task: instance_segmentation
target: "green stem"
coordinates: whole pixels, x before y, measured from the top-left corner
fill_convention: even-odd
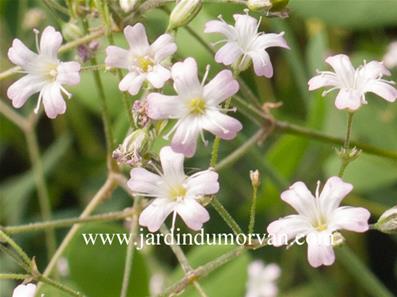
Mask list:
[[[350,145],[351,134],[352,130],[352,122],[354,113],[350,112],[349,111],[348,116],[347,130],[345,139],[344,146],[345,149],[349,149]]]
[[[30,277],[32,277],[28,274],[20,274],[4,273],[0,273],[0,279],[4,279],[17,280],[24,280]]]
[[[25,263],[15,251],[8,247],[4,246],[0,243],[0,251],[7,255],[19,266],[24,270],[28,272],[30,271],[30,269],[29,265]]]
[[[350,155],[350,143],[352,128],[352,122],[354,113],[350,112],[348,114],[347,130],[343,147],[343,151],[342,151],[340,156],[341,160],[341,166],[338,175],[340,177],[342,177],[345,171],[345,170],[349,164],[353,159]]]
[[[54,280],[49,278],[42,275],[37,276],[37,280],[52,286],[72,296],[79,297],[83,297],[86,296],[82,293],[74,290]]]
[[[66,227],[75,224],[80,224],[85,223],[103,221],[101,222],[109,221],[122,220],[133,215],[133,211],[129,210],[129,211],[124,210],[126,211],[113,212],[91,216],[80,218],[82,217],[73,218],[61,219],[44,222],[40,222],[17,226],[9,226],[0,228],[3,231],[9,234],[14,234],[39,231],[49,229]]]
[[[336,249],[337,253],[337,258],[341,263],[344,267],[367,292],[370,296],[377,297],[395,297],[377,278],[361,261],[351,250],[348,246],[344,246]]]
[[[250,217],[249,221],[248,234],[252,234],[254,230],[255,222],[256,205],[257,197],[257,186],[253,186],[252,201],[252,203],[250,211]]]
[[[30,268],[31,266],[31,260],[29,257],[17,243],[13,240],[6,234],[2,231],[0,229],[0,238],[2,239],[10,245],[13,249],[19,256],[24,263],[25,264]]]
[[[222,218],[235,234],[236,235],[244,233],[238,224],[233,218],[230,214],[219,201],[218,199],[214,197],[211,201],[211,204],[218,213]]]

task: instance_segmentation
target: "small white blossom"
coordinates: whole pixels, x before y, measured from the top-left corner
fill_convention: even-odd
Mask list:
[[[165,119],[177,119],[178,121],[168,134],[174,133],[171,144],[172,149],[176,152],[181,153],[188,157],[192,157],[196,150],[197,138],[201,135],[204,140],[203,131],[204,129],[223,139],[233,139],[242,128],[241,122],[223,113],[220,104],[230,97],[237,93],[239,86],[238,82],[233,78],[232,72],[228,70],[224,70],[218,73],[208,84],[204,85],[205,79],[200,83],[198,77],[196,61],[192,58],[187,58],[185,61],[174,64],[172,68],[172,75],[174,82],[174,88],[178,94],[174,96],[169,96],[158,93],[153,93],[149,95],[147,99],[148,105],[148,116],[154,120]]]
[[[276,281],[280,277],[281,271],[280,267],[276,264],[270,264],[264,265],[263,261],[258,260],[251,262],[248,268],[248,274],[247,291],[244,297],[276,297],[278,293],[278,289]]]
[[[339,206],[342,200],[354,188],[351,184],[343,182],[341,178],[337,177],[332,177],[327,180],[321,193],[319,193],[319,183],[314,197],[303,182],[296,182],[286,191],[281,194],[281,199],[291,205],[298,213],[281,218],[273,222],[268,226],[267,230],[274,240],[272,243],[275,246],[280,246],[287,243],[288,240],[305,238],[308,245],[308,260],[311,266],[316,267],[333,264],[335,260],[335,255],[333,249],[333,240],[332,236],[335,231],[343,229],[356,232],[364,232],[369,229],[368,222],[370,215],[369,211],[364,208],[344,206]]]
[[[393,42],[389,45],[388,50],[386,54],[383,59],[383,61],[386,67],[390,69],[391,69],[397,66],[397,41]]]
[[[34,297],[36,292],[36,285],[31,283],[27,284],[21,284],[19,285],[14,289],[12,297]]]
[[[324,87],[332,87],[323,93],[323,97],[333,90],[340,90],[335,101],[335,106],[339,109],[347,109],[351,111],[355,111],[363,104],[367,104],[365,94],[370,92],[375,94],[390,102],[394,102],[397,97],[397,90],[392,86],[393,82],[382,79],[383,75],[390,75],[390,73],[382,63],[377,61],[372,61],[361,66],[356,69],[352,66],[351,62],[348,56],[341,54],[328,57],[325,61],[333,68],[335,72],[327,71],[320,72],[308,82],[309,90],[315,90]]]
[[[149,44],[144,26],[140,23],[133,26],[127,26],[124,30],[124,34],[129,44],[128,50],[115,46],[108,46],[106,50],[106,55],[105,64],[109,67],[126,69],[130,72],[119,82],[119,89],[122,91],[127,91],[132,95],[138,94],[144,82],[149,81],[152,86],[156,88],[161,88],[170,77],[170,71],[162,65],[165,60],[176,52],[177,48],[173,38],[170,34],[164,34],[159,37],[150,46]]]
[[[211,170],[200,171],[190,176],[185,175],[183,164],[184,160],[183,154],[175,153],[169,146],[161,148],[160,157],[162,171],[157,174],[151,172],[143,168],[133,168],[130,173],[131,176],[128,182],[128,186],[136,195],[153,198],[155,199],[141,212],[139,219],[139,225],[148,227],[149,231],[153,232],[157,231],[171,212],[173,216],[172,230],[174,226],[177,213],[181,217],[188,227],[194,230],[199,230],[205,222],[209,221],[209,216],[208,212],[197,200],[203,196],[214,194],[219,191],[218,174]]]
[[[14,83],[8,88],[7,95],[12,101],[13,106],[16,108],[22,107],[30,96],[39,92],[39,97],[35,111],[37,113],[39,109],[41,101],[43,101],[44,109],[48,117],[52,119],[66,112],[66,104],[63,97],[62,92],[70,99],[71,95],[62,85],[75,85],[79,83],[80,79],[79,70],[80,72],[80,64],[76,62],[62,62],[57,58],[58,51],[62,43],[62,35],[52,27],[46,27],[41,36],[40,43],[36,39],[38,54],[34,53],[29,49],[18,39],[14,39],[12,46],[8,52],[9,59],[15,64],[21,67],[26,75]]]
[[[205,27],[205,33],[219,33],[225,36],[225,39],[218,42],[226,42],[217,52],[215,56],[216,62],[226,65],[231,65],[241,71],[245,70],[249,65],[252,59],[256,75],[260,76],[264,76],[269,78],[273,76],[273,68],[268,54],[265,50],[270,47],[278,47],[289,48],[283,36],[284,32],[279,34],[258,32],[260,22],[256,19],[248,15],[234,14],[235,26],[228,25],[223,19],[208,21]]]

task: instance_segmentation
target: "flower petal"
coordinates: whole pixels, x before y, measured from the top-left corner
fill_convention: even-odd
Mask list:
[[[353,89],[349,89],[341,88],[336,98],[335,102],[335,106],[339,109],[348,109],[352,111],[354,111],[358,109],[361,105],[361,100],[362,94],[357,90]]]
[[[150,232],[156,232],[164,222],[169,214],[174,210],[175,206],[175,202],[171,202],[167,199],[156,199],[148,206],[143,210],[139,217],[139,224],[148,228]]]
[[[8,56],[11,61],[15,64],[25,68],[26,65],[30,64],[32,60],[34,60],[37,56],[37,54],[32,51],[28,48],[27,48],[23,42],[18,39],[14,39],[12,45],[13,46],[9,48],[8,52]]]
[[[23,106],[29,97],[35,93],[39,92],[43,88],[46,83],[41,77],[36,75],[28,74],[21,78],[15,82],[8,88],[7,92],[7,96],[12,100],[12,104],[15,108],[19,108]]]
[[[205,115],[201,121],[202,128],[206,130],[223,139],[228,140],[235,138],[237,134],[243,127],[241,123],[236,119],[218,111],[212,110],[208,110]]]
[[[159,192],[159,185],[161,182],[161,178],[160,176],[149,171],[143,168],[133,168],[130,172],[130,178],[127,183],[127,185],[133,192],[145,194],[149,196],[156,196]]]
[[[262,50],[266,49],[270,47],[280,47],[284,48],[289,49],[289,47],[284,37],[284,32],[282,32],[278,34],[274,33],[269,33],[263,34],[257,37],[252,47],[258,49]]]
[[[149,46],[146,33],[145,28],[141,23],[138,23],[133,26],[128,25],[124,30],[124,34],[129,44],[130,48],[135,54],[139,55],[143,55],[150,49]]]
[[[55,59],[57,59],[57,54],[63,40],[61,33],[57,31],[51,26],[47,26],[42,33],[40,41],[40,54]]]
[[[175,53],[177,50],[177,46],[174,41],[174,38],[169,34],[164,34],[160,36],[153,42],[151,46],[151,50],[154,56],[154,60],[159,63]]]
[[[372,61],[368,63],[367,63],[359,70],[360,74],[368,78],[376,79],[380,77],[380,76],[387,75],[387,76],[391,75],[390,71],[386,68],[382,62],[376,61]]]
[[[66,111],[66,104],[64,99],[61,93],[61,86],[60,84],[55,82],[55,83],[45,85],[42,90],[41,92],[43,100],[44,110],[48,117],[52,119],[56,118],[59,114],[64,114]]]
[[[172,150],[170,146],[164,146],[160,151],[160,159],[162,167],[163,173],[163,177],[171,180],[175,182],[182,182],[186,176],[184,172],[184,155],[180,153],[177,153]]]
[[[241,36],[253,36],[257,33],[257,29],[258,23],[257,19],[247,14],[234,14],[233,16],[235,20],[235,26],[234,26],[236,30],[239,34]]]
[[[236,35],[236,33],[233,27],[233,26],[230,25],[222,21],[218,20],[211,20],[205,24],[205,27],[204,32],[207,33],[219,33],[224,35],[229,39],[233,39]]]
[[[106,48],[106,55],[105,62],[106,66],[111,67],[127,69],[129,68],[129,52],[126,50],[122,48],[115,46],[111,45]]]
[[[201,95],[202,88],[200,83],[198,79],[197,69],[197,65],[196,61],[192,58],[186,58],[183,62],[179,62],[174,64],[171,71],[174,82],[174,87],[178,94],[182,95],[189,96],[189,98],[193,98]]]
[[[307,240],[308,248],[307,254],[309,263],[311,266],[316,268],[322,265],[329,266],[333,264],[335,260],[335,256],[332,245],[324,242],[319,238],[316,239],[315,237],[320,237],[320,234],[325,232],[314,232],[309,235],[313,240]],[[329,234],[325,234],[326,236],[330,236]]]
[[[170,79],[171,75],[170,71],[159,64],[158,64],[156,65],[155,65],[152,71],[148,73],[147,77],[148,81],[152,84],[153,87],[158,88],[162,88],[167,80]]]
[[[344,207],[340,207],[335,210],[330,218],[329,223],[329,228],[334,230],[338,230],[343,229],[356,232],[366,232],[369,228],[368,221],[370,217],[370,213],[367,209],[359,207],[352,207],[346,206]]]
[[[228,42],[224,45],[217,51],[215,55],[215,59],[217,63],[221,63],[225,65],[230,65],[238,61],[238,60],[242,54],[242,52],[240,48],[237,43],[238,42],[233,41],[229,42]]]
[[[198,118],[189,116],[177,122],[178,126],[174,135],[172,139],[171,146],[174,151],[185,155],[185,157],[191,157],[195,154],[196,150],[197,143],[197,139],[201,129],[198,122]]]
[[[58,65],[57,70],[57,76],[56,80],[61,84],[71,85],[75,85],[79,83],[80,81],[80,73],[79,75],[80,68],[80,64],[77,62],[62,62]]]
[[[316,210],[315,207],[315,199],[304,183],[299,181],[290,186],[289,189],[281,193],[281,199],[289,204],[300,214],[307,217],[307,218],[311,218],[315,217]]]
[[[342,200],[352,191],[353,187],[350,183],[345,183],[340,177],[334,176],[329,178],[325,184],[323,189],[319,197],[319,202],[320,208],[323,214],[327,216],[332,213],[336,209],[337,209]]]
[[[143,83],[145,80],[145,75],[139,74],[138,76],[135,72],[130,72],[120,81],[119,85],[119,89],[122,91],[127,91],[133,96],[138,94],[141,88]]]
[[[236,94],[239,89],[239,85],[237,81],[233,77],[233,73],[229,70],[223,70],[216,75],[204,88],[203,95],[208,104],[217,105],[224,101],[228,98]]]
[[[209,220],[209,214],[207,210],[199,203],[195,200],[190,198],[186,198],[179,202],[175,208],[177,212],[181,217],[187,226],[191,229],[197,231],[201,229],[203,224]]]
[[[187,195],[191,195],[198,196],[214,194],[219,191],[218,175],[219,174],[211,170],[201,171],[196,173],[188,178],[186,182],[187,187],[188,191]]]
[[[174,119],[181,118],[186,112],[186,107],[182,103],[178,96],[169,96],[158,93],[152,93],[147,96],[148,108],[148,116],[152,119],[156,120],[163,119]]]
[[[318,75],[317,75],[310,79],[308,83],[310,91],[318,89],[323,87],[336,86],[337,86],[338,82],[338,81],[335,74],[333,73],[322,73]]]
[[[392,102],[396,101],[397,97],[397,91],[393,86],[388,83],[384,81],[374,80],[373,80],[366,84],[365,89],[366,92],[371,92],[379,96],[387,101]]]
[[[12,297],[34,297],[36,292],[36,285],[31,283],[27,283],[29,284],[21,284],[16,287],[13,291],[13,293]]]
[[[340,80],[345,82],[345,85],[352,85],[352,81],[354,80],[355,70],[351,63],[350,59],[347,55],[341,54],[340,54],[328,57],[325,61],[330,65],[331,65],[334,70],[336,74],[336,75]]]
[[[259,76],[264,76],[268,78],[272,77],[273,75],[273,68],[270,59],[269,55],[264,51],[256,51],[249,54],[253,61],[254,69],[256,75]]]

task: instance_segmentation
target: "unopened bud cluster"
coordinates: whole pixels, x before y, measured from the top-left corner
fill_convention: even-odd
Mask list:
[[[390,234],[394,234],[397,233],[397,206],[394,207],[384,212],[379,219],[375,226],[376,229],[384,233]]]
[[[118,163],[128,165],[133,167],[142,165],[143,156],[147,150],[148,146],[148,140],[147,132],[142,129],[138,129],[129,134],[124,140],[122,144],[118,146],[118,148],[114,150],[112,156]]]
[[[197,15],[200,10],[202,5],[202,1],[200,0],[179,0],[170,15],[169,25],[168,26],[168,30],[170,30],[183,26],[187,24]]]

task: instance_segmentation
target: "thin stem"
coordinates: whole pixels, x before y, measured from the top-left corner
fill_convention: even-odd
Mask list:
[[[252,201],[252,203],[250,211],[250,216],[248,229],[248,233],[251,234],[253,233],[255,224],[256,203],[257,199],[257,186],[253,186]]]
[[[9,226],[0,228],[3,231],[9,234],[14,234],[31,232],[35,232],[48,229],[59,228],[66,227],[75,224],[79,224],[92,222],[96,222],[103,221],[101,222],[109,221],[122,220],[126,218],[131,216],[134,212],[130,210],[124,210],[124,211],[105,213],[107,214],[100,214],[92,216],[81,218],[82,217],[73,218],[61,219],[44,222],[33,223],[25,225],[15,226]]]
[[[24,270],[28,272],[30,269],[29,265],[24,262],[17,253],[10,248],[8,248],[0,243],[0,251],[7,255],[19,266]]]
[[[242,229],[240,227],[230,214],[219,201],[218,199],[214,197],[211,201],[211,204],[218,213],[222,218],[235,234],[236,235],[243,233]]]
[[[345,139],[344,146],[345,149],[349,149],[350,145],[351,134],[352,130],[352,122],[354,113],[350,112],[349,111],[348,116],[347,130]]]
[[[345,139],[342,151],[340,153],[341,162],[341,166],[338,175],[340,177],[342,177],[347,167],[354,158],[355,157],[350,156],[350,143],[352,128],[352,122],[354,113],[350,112],[348,114],[347,130]]]
[[[27,129],[28,125],[28,121],[22,116],[21,116],[8,106],[7,104],[2,101],[4,100],[0,100],[0,113],[4,115],[6,118],[17,126],[23,131],[24,131]]]
[[[36,278],[40,281],[47,284],[52,286],[72,296],[79,297],[84,297],[85,295],[83,293],[76,291],[71,288],[64,285],[54,280],[49,278],[42,275],[40,275]]]
[[[0,273],[0,279],[18,280],[24,280],[30,277],[32,277],[28,274],[21,274],[5,273]]]
[[[13,240],[6,234],[2,231],[0,229],[0,238],[2,239],[10,245],[13,249],[19,256],[24,263],[25,264],[29,267],[31,267],[31,260],[29,257],[17,243]]]
[[[41,215],[43,221],[50,221],[52,217],[51,210],[50,200],[47,185],[45,179],[43,166],[40,153],[37,139],[35,131],[33,129],[30,131],[26,131],[25,134],[30,159],[32,164],[34,176],[35,179]],[[56,250],[56,241],[55,232],[51,227],[46,230],[46,237],[47,255],[49,260]]]
[[[131,239],[127,247],[127,250],[125,262],[122,286],[120,297],[126,297],[128,294],[128,290],[130,282],[134,255],[135,248],[134,244],[136,235],[137,235],[139,223],[138,225],[138,219],[140,211],[140,197],[137,197],[134,203],[134,214],[132,217],[131,225],[130,227]]]
[[[358,283],[366,290],[368,294],[374,297],[395,297],[377,278],[367,267],[366,265],[362,263],[360,259],[356,256],[348,246],[344,246],[336,249],[337,253],[337,258],[341,263],[347,271],[349,271]]]

